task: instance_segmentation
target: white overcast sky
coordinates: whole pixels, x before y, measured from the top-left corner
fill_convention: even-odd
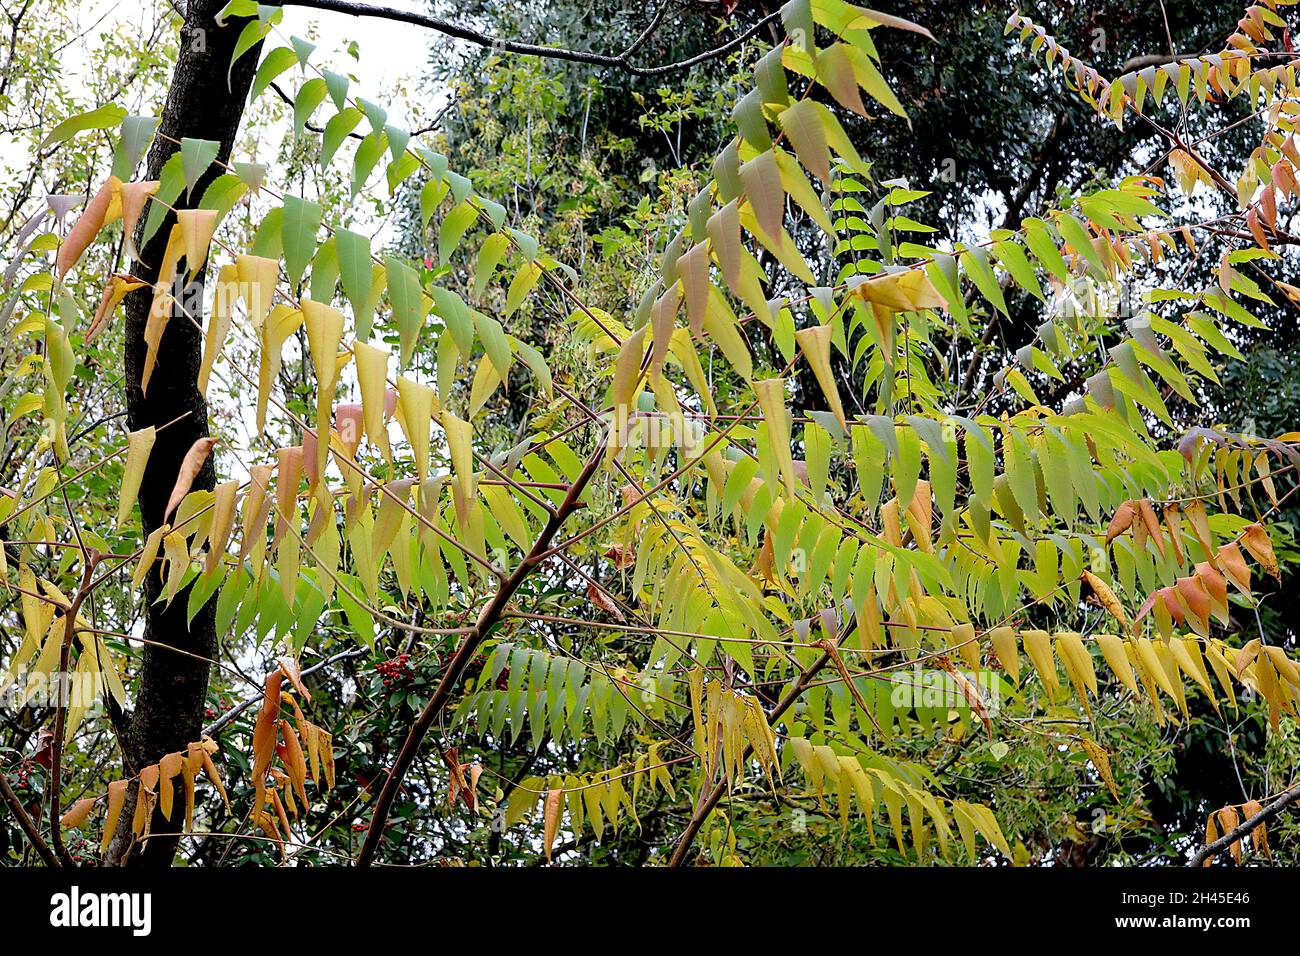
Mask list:
[[[306,37],[313,24],[317,32],[321,63],[332,61],[336,68],[355,74],[367,98],[378,98],[402,78],[417,78],[425,72],[430,41],[438,35],[426,29],[375,18],[359,17],[287,6],[279,29],[286,37],[296,35]],[[404,10],[428,12],[424,0],[384,0],[382,5]],[[349,40],[356,40],[360,48],[360,58],[357,62],[341,51]]]
[[[308,37],[314,31],[318,50],[312,61],[358,76],[361,95],[377,100],[401,78],[417,78],[424,73],[431,41],[436,35],[427,29],[381,20],[287,6],[279,30],[285,39],[294,35]],[[87,60],[105,30],[126,24],[136,28],[167,0],[86,0],[78,5],[79,39],[62,52],[65,73],[74,76],[83,70]],[[427,11],[423,0],[383,0],[383,6],[415,11]],[[356,40],[360,47],[360,60],[354,60],[342,51],[349,40]],[[279,45],[283,42],[274,36],[268,42]]]

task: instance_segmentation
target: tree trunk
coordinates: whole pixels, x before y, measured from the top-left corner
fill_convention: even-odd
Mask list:
[[[128,725],[124,745],[129,774],[200,738],[209,674],[208,660],[216,655],[215,602],[211,601],[187,624],[188,588],[168,606],[155,602],[163,586],[156,569],[146,578],[143,664],[135,706]],[[176,308],[166,325],[147,395],[139,387],[146,350],[144,334],[154,292],[146,287],[126,299],[125,373],[128,423],[132,430],[165,424],[187,415],[158,433],[138,495],[145,534],[163,524],[164,511],[184,455],[196,440],[208,435],[207,405],[196,384],[203,339],[190,317]],[[227,79],[227,71],[235,44],[247,20],[230,20],[221,28],[213,20],[225,0],[189,0],[176,65],[158,130],[148,157],[147,179],[158,179],[165,161],[180,148],[176,142],[190,137],[220,142],[219,160],[228,161],[260,52],[260,44],[244,54]],[[179,840],[160,836],[134,846],[129,826],[121,825],[109,853],[111,864],[170,866]],[[155,281],[174,217],[170,215],[141,251],[132,273],[149,282]],[[197,205],[207,185],[221,173],[215,165],[202,175],[193,191],[177,200],[177,208]],[[215,488],[215,470],[211,456],[192,486],[194,490]],[[165,820],[156,811],[151,830],[161,833],[177,832],[181,819]],[[194,320],[203,320],[192,285],[183,300]],[[121,819],[130,821],[136,793],[133,786]],[[201,288],[203,273],[191,278]]]

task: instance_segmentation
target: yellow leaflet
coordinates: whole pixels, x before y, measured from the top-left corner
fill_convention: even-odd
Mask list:
[[[134,507],[147,463],[156,438],[156,431],[153,425],[145,428],[129,433],[127,455],[120,491],[116,523],[119,527]]]
[[[1208,674],[1200,651],[1199,642],[1193,638],[1175,638],[1168,643],[1173,656],[1179,667],[1203,689],[1213,705],[1217,708],[1217,702],[1210,683]],[[1280,652],[1282,648],[1264,648],[1270,651],[1276,650]]]
[[[704,327],[707,338],[717,345],[733,368],[745,380],[752,379],[753,362],[736,316],[724,297],[715,287],[710,287],[709,306],[704,319]],[[766,302],[762,306],[766,311]]]
[[[158,180],[134,182],[123,184],[120,191],[121,201],[121,216],[123,223],[123,234],[125,241],[125,251],[128,259],[139,259],[138,251],[135,245],[135,234],[138,221],[147,201],[157,190],[160,184]]]
[[[292,607],[295,599],[299,574],[301,550],[301,541],[297,534],[289,534],[279,545],[276,558],[276,568],[280,583],[281,593],[287,605]]]
[[[1178,665],[1173,653],[1165,642],[1161,641],[1152,645],[1152,649],[1157,660],[1166,675],[1173,696],[1181,711],[1187,716],[1187,710],[1184,687]]]
[[[178,591],[189,565],[189,552],[185,531],[179,530],[168,533],[162,540],[168,567],[166,587],[166,602],[169,606]]]
[[[1122,604],[1107,583],[1085,568],[1081,577],[1092,587],[1098,599],[1105,609],[1126,629],[1130,627],[1127,615]]]
[[[77,800],[61,818],[59,823],[66,828],[71,827],[80,828],[87,820],[97,798],[89,797]]]
[[[190,539],[192,551],[197,552],[205,543],[211,530],[213,519],[212,507],[214,503],[215,492],[201,489],[192,491],[185,495],[177,509],[173,521],[174,527],[183,528]]]
[[[816,285],[817,281],[806,261],[802,256],[790,234],[779,224],[774,234],[765,231],[753,209],[748,205],[740,208],[739,215],[742,226],[792,274],[802,282],[810,286]]]
[[[687,308],[690,332],[698,335],[702,327],[707,306],[710,283],[709,243],[697,243],[678,259],[677,266],[680,276],[680,292],[675,293],[673,305],[674,312],[683,295]]]
[[[429,449],[430,427],[434,408],[435,396],[433,388],[400,375],[397,379],[399,422],[411,446],[417,473],[417,481],[423,482],[427,475],[429,460]]]
[[[25,664],[37,653],[53,619],[54,605],[39,599],[35,574],[27,565],[20,565],[19,570],[19,581],[21,604],[25,627],[24,640],[0,679],[0,688],[7,687],[14,675],[20,673]]]
[[[1130,690],[1136,695],[1140,693],[1125,647],[1125,641],[1116,635],[1100,634],[1095,637],[1107,664],[1118,679]]]
[[[1085,691],[1090,691],[1096,696],[1098,688],[1094,667],[1091,656],[1085,647],[1079,634],[1072,632],[1062,632],[1055,635],[1057,650],[1066,669],[1067,674],[1084,704],[1086,708],[1088,704]]]
[[[318,385],[321,389],[332,389],[337,377],[337,361],[344,325],[344,316],[340,311],[327,304],[307,299],[300,302],[303,313],[305,329],[314,366],[316,370]]]
[[[474,495],[474,485],[473,462],[471,444],[472,426],[444,409],[440,419],[445,432],[458,494],[456,505],[458,520],[463,526],[468,518],[469,505]]]
[[[831,346],[833,331],[832,325],[826,324],[800,330],[795,333],[796,341],[807,359],[816,379],[842,428],[848,429],[843,408],[831,368]]]
[[[181,772],[183,759],[181,753],[175,752],[164,755],[158,762],[159,778],[159,804],[161,812],[166,819],[170,820],[173,807],[175,789],[171,782],[176,775]]]
[[[146,392],[156,364],[160,341],[176,301],[169,291],[175,279],[180,257],[184,250],[182,234],[177,226],[173,226],[164,253],[144,334],[147,348],[141,379],[141,392]]]
[[[221,565],[221,558],[225,557],[226,545],[230,545],[230,533],[235,527],[235,498],[239,491],[239,481],[232,480],[219,484],[213,493],[212,510],[212,531],[208,532],[210,543],[205,564],[209,575]]]
[[[324,472],[328,449],[328,440],[333,401],[338,372],[338,357],[344,326],[344,316],[340,311],[324,303],[304,299],[301,303],[308,342],[317,377],[317,413],[314,475],[317,479]]]
[[[785,397],[785,380],[780,377],[753,382],[753,388],[767,426],[767,433],[772,453],[778,464],[787,494],[793,497],[795,481],[794,465],[791,448],[791,424]]]
[[[197,386],[200,392],[206,395],[209,378],[217,357],[220,353],[231,325],[234,303],[238,287],[238,271],[234,265],[228,264],[220,268],[216,285],[212,313],[205,331],[203,354],[197,380]]]
[[[292,523],[295,533],[292,537],[297,541],[298,517],[297,496],[304,468],[302,445],[277,449],[277,474],[275,495],[277,518],[272,544],[273,551],[279,546]]]
[[[303,323],[303,313],[285,304],[280,304],[273,309],[261,330],[261,357],[259,371],[259,386],[257,402],[256,428],[259,433],[265,428],[267,403],[282,362],[282,350],[284,343]]]
[[[673,333],[670,346],[671,355],[676,358],[683,369],[692,387],[696,389],[710,416],[716,415],[717,411],[708,381],[688,329],[678,328]]]
[[[1168,675],[1157,656],[1151,641],[1144,637],[1138,637],[1134,644],[1138,660],[1151,679],[1171,697],[1177,700],[1178,696],[1175,692]]]
[[[610,399],[614,412],[614,419],[607,454],[607,461],[611,461],[623,446],[630,423],[632,403],[639,391],[645,347],[644,343],[647,326],[643,326],[624,341],[615,362],[610,393]]]
[[[358,341],[352,344],[362,402],[365,431],[370,441],[387,457],[391,457],[385,425],[386,380],[389,351]]]
[[[120,705],[124,705],[126,700],[125,690],[118,674],[107,647],[99,637],[95,636],[93,645],[97,660],[101,667],[104,687]]]
[[[468,414],[471,419],[483,408],[498,386],[502,383],[502,379],[496,367],[489,361],[480,361],[476,369],[472,384]]]
[[[59,665],[65,624],[62,618],[52,621],[44,636],[40,651],[35,660],[28,669],[29,674],[49,678]],[[38,684],[30,683],[20,695],[20,705],[25,706],[38,690]]]
[[[649,326],[652,331],[652,347],[649,374],[652,380],[658,379],[671,344],[676,318],[683,295],[680,284],[676,284],[655,301],[651,307]],[[703,310],[699,313],[701,325],[703,320]],[[707,301],[707,287],[702,297]]]
[[[176,228],[180,230],[186,262],[186,275],[193,275],[204,265],[217,223],[217,209],[183,209],[176,212],[177,224]]]
[[[259,331],[271,308],[273,296],[279,273],[279,260],[249,255],[240,255],[235,258],[239,285],[251,323],[254,329]]]
[[[129,781],[125,780],[114,780],[107,785],[107,808],[101,847],[101,852],[106,853],[114,837],[124,803]]]
[[[371,533],[372,560],[376,566],[380,565],[383,557],[388,551],[401,528],[404,518],[410,516],[405,506],[409,503],[410,493],[413,483],[412,479],[400,479],[386,483],[379,499],[378,511]]]
[[[1055,697],[1059,684],[1049,636],[1046,631],[1036,630],[1021,631],[1022,643],[1050,697]]]
[[[862,300],[882,305],[893,311],[905,312],[942,308],[948,305],[923,271],[908,269],[878,275],[860,284],[853,290],[853,294]]]
[[[242,518],[242,541],[240,557],[241,564],[250,554],[254,555],[254,574],[260,573],[262,555],[265,548],[265,523],[270,507],[270,500],[267,494],[274,469],[272,465],[257,465],[250,469],[250,478],[248,490],[244,498]]]
[[[86,344],[92,342],[108,324],[125,295],[132,291],[145,287],[147,283],[120,275],[113,275],[106,284],[100,301],[85,337]]]
[[[310,554],[316,560],[321,572],[319,583],[324,598],[328,603],[333,597],[340,554],[340,542],[331,501],[331,504],[318,504],[317,514],[320,518],[315,536],[311,538]]]
[[[483,484],[480,489],[493,518],[501,528],[526,553],[532,545],[532,537],[525,519],[518,505],[507,488],[497,485]]]
[[[132,590],[138,589],[144,581],[158,554],[163,538],[170,529],[170,525],[164,524],[150,533],[144,545],[132,579]]]
[[[638,385],[641,379],[641,368],[644,357],[644,343],[647,326],[643,326],[625,340],[616,360],[611,388],[611,402],[615,409],[629,406],[635,397]]]
[[[1118,802],[1120,797],[1113,774],[1108,752],[1095,742],[1087,738],[1080,738],[1079,743],[1088,758],[1092,762],[1114,799]]]

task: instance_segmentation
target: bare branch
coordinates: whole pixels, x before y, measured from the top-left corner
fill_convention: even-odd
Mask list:
[[[681,867],[685,862],[690,848],[699,830],[727,790],[725,782],[720,780],[708,794],[703,796],[672,852],[668,867]],[[773,724],[797,701],[812,680],[833,658],[833,650],[827,649],[798,675],[790,689],[766,714],[768,725]],[[829,648],[837,647],[857,629],[856,615]],[[747,760],[752,752],[752,745],[746,745],[742,759]]]
[[[568,517],[579,508],[581,495],[595,474],[605,454],[606,440],[601,440],[581,472],[572,483],[564,499],[550,517],[529,552],[480,613],[472,632],[465,637],[448,663],[439,685],[411,728],[379,794],[366,837],[357,859],[356,866],[370,866],[381,842],[392,802],[428,731],[441,716],[466,667],[502,615],[509,600],[546,555],[554,538]]]
[[[630,59],[648,40],[661,21],[666,9],[666,3],[653,18],[649,27],[624,51],[615,55],[610,55],[523,42],[489,35],[438,17],[389,7],[359,3],[348,0],[293,0],[285,5],[392,20],[432,29],[445,35],[494,50],[615,68],[637,76],[655,76],[686,69],[727,54],[754,36],[763,28],[780,17],[780,11],[771,13],[728,42],[684,60],[658,66],[642,67],[631,63]]]
[[[1263,808],[1260,812],[1244,821],[1238,826],[1215,841],[1204,846],[1194,854],[1187,867],[1199,868],[1210,858],[1221,852],[1279,814],[1283,809],[1300,800],[1300,784],[1284,793],[1277,799]]]

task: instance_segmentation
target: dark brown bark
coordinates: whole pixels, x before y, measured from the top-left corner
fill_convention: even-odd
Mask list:
[[[215,604],[212,600],[187,624],[187,591],[181,592],[169,606],[155,603],[163,585],[155,570],[145,581],[145,647],[139,689],[124,741],[129,774],[200,739],[209,672],[205,659],[216,654]],[[196,384],[203,338],[191,319],[177,309],[167,323],[147,394],[141,391],[140,384],[146,349],[144,334],[153,291],[143,288],[126,299],[125,373],[129,427],[134,430],[185,417],[158,433],[138,496],[145,534],[159,527],[182,460],[194,441],[208,434],[207,405]],[[233,49],[246,20],[231,20],[219,28],[213,19],[225,0],[189,0],[179,53],[155,140],[148,156],[146,179],[157,179],[165,162],[187,137],[220,142],[219,159],[228,161],[260,53],[260,45],[245,54],[226,79]],[[129,827],[121,826],[109,858],[117,864],[170,866],[179,839],[161,836],[131,847]],[[147,281],[155,280],[173,219],[172,215],[141,249],[141,261],[133,264],[133,274]],[[207,185],[221,173],[216,164],[201,177],[193,191],[178,201],[177,208],[197,205]],[[215,488],[215,470],[210,457],[192,486],[195,490]],[[179,829],[156,814],[152,829],[165,833]],[[192,281],[203,282],[202,272]],[[128,801],[134,805],[134,787]]]

